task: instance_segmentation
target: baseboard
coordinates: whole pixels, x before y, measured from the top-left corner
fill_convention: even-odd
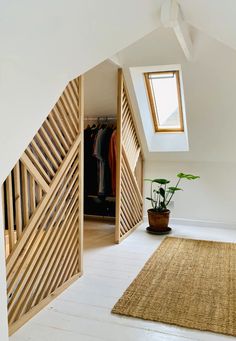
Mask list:
[[[232,229],[236,229],[236,222],[228,223],[230,222],[217,221],[199,220],[190,219],[178,218],[170,218],[170,224],[179,225],[189,226],[208,227],[217,228]],[[144,221],[147,221],[147,215],[144,216]]]

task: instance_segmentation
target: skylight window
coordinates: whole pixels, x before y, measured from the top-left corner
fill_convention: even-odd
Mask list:
[[[155,130],[155,132],[184,132],[183,119],[180,84],[179,71],[162,71],[160,72],[152,72],[144,73],[150,106],[151,111]]]

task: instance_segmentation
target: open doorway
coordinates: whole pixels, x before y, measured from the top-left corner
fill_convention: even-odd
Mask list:
[[[84,245],[85,249],[89,249],[113,244],[115,240],[116,195],[116,171],[117,122],[117,80],[118,66],[107,60],[85,73],[84,78]]]
[[[84,237],[84,243],[85,249],[95,247],[109,245],[120,242],[124,239],[143,221],[143,203],[142,188],[143,176],[142,172],[143,166],[143,158],[140,141],[138,136],[131,103],[122,70],[109,59],[87,72],[84,76],[84,102],[85,106],[84,125],[84,216],[85,220]]]

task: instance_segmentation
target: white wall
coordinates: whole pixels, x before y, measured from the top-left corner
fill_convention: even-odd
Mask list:
[[[1,163],[0,174],[0,184],[2,183],[34,135],[44,119],[57,100],[68,81],[84,72],[158,27],[159,20],[158,11],[162,0],[128,0],[113,1],[107,0],[90,0],[86,1],[70,0],[45,0],[39,1],[24,0],[20,1],[2,1],[0,5],[0,39],[1,43],[0,72],[0,156]],[[135,16],[133,11],[135,7]]]
[[[180,186],[184,191],[177,192],[173,198],[174,205],[171,209],[171,218],[213,222],[222,222],[222,228],[226,224],[236,226],[235,200],[236,186],[235,176],[236,172],[236,163],[214,162],[159,162],[150,160],[145,162],[145,178],[166,178],[170,180],[172,184],[176,184],[176,174],[180,172],[192,173],[196,175],[201,175],[200,179],[193,181],[182,181]],[[149,188],[146,184],[145,189],[145,197],[149,195]],[[148,208],[149,204],[145,202],[145,210]]]
[[[98,65],[94,68],[85,73],[84,78],[84,95],[85,97],[84,102],[85,112],[85,116],[113,116],[117,114],[117,93],[118,71],[118,66],[108,60]]]
[[[186,119],[185,100],[183,83],[182,76],[181,65],[154,65],[152,66],[130,67],[129,72],[132,79],[133,86],[140,113],[140,118],[143,127],[144,135],[148,149],[150,152],[189,151],[188,138]],[[144,73],[148,72],[167,71],[172,71],[177,70],[179,71],[181,98],[181,103],[183,116],[183,120],[184,132],[177,132],[168,133],[156,134],[152,115],[147,94],[146,85],[144,81]]]
[[[2,0],[0,4],[0,39],[1,43],[0,68],[0,186],[31,140],[48,114],[69,81],[91,68],[156,28],[159,22],[158,13],[161,0],[148,0],[144,2],[140,0],[112,0],[91,0],[81,1],[76,0],[6,1]],[[3,236],[3,228],[0,229],[0,337],[1,341],[5,341],[7,332],[6,325],[5,278]],[[0,227],[2,227],[1,218],[1,209],[0,212]],[[135,15],[132,14],[135,6]]]
[[[233,50],[202,33],[192,30],[195,53],[195,58],[193,62],[188,62],[185,58],[172,31],[167,29],[159,29],[119,53],[119,58],[124,66],[127,82],[129,86],[134,108],[137,114],[137,121],[141,133],[146,161],[145,177],[151,176],[173,178],[177,172],[184,171],[198,174],[202,178],[196,183],[186,184],[186,191],[177,195],[172,216],[180,218],[214,221],[220,221],[236,223],[235,197],[236,181],[236,156],[233,149],[236,144],[235,128],[236,124],[236,107],[235,103],[236,75],[236,51]],[[149,153],[143,134],[139,111],[135,97],[129,73],[129,67],[148,65],[155,65],[175,64],[181,64],[183,73],[189,141],[190,147],[190,152],[160,153]]]

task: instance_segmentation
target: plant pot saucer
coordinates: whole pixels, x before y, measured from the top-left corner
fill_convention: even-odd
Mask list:
[[[149,225],[146,229],[147,232],[151,234],[159,235],[163,235],[168,234],[170,233],[172,229],[169,227],[165,230],[160,230],[160,231],[152,229]]]

